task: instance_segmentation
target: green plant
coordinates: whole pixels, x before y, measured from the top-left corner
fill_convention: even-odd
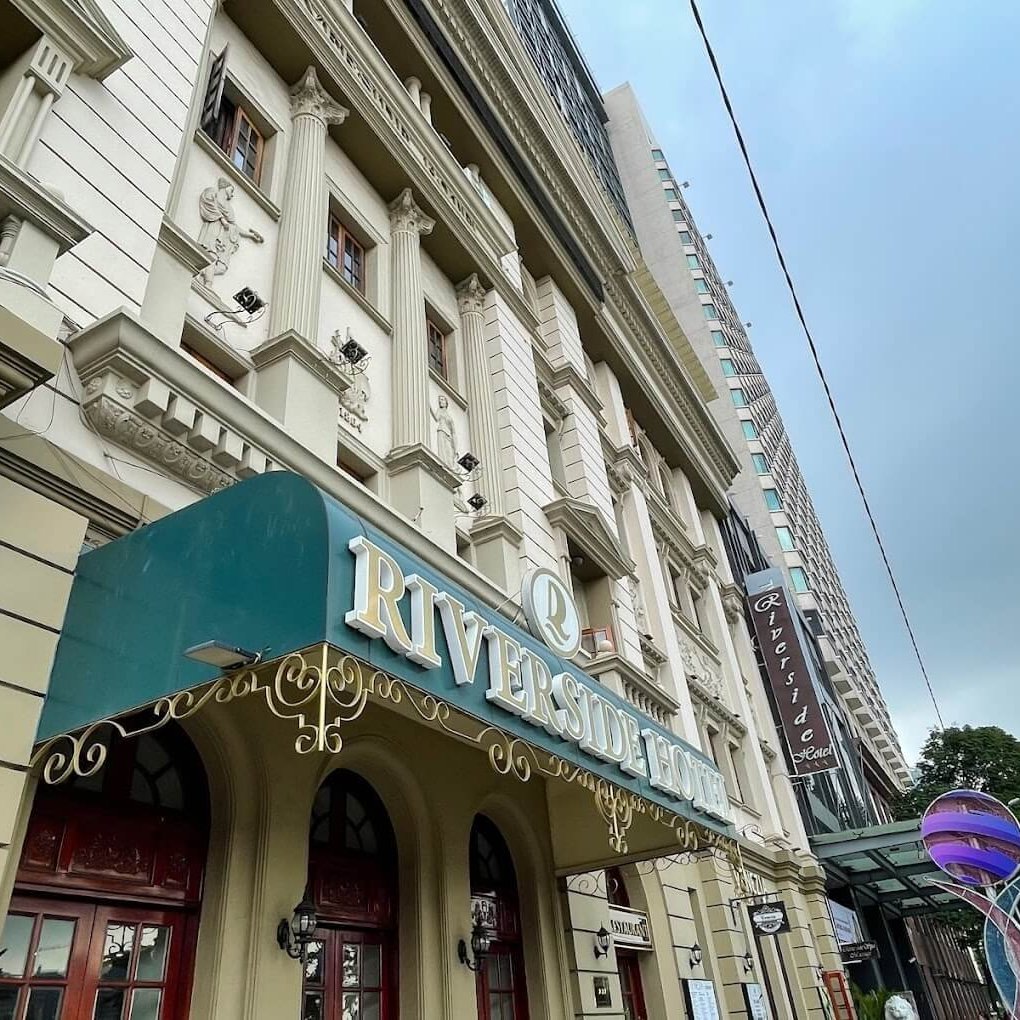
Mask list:
[[[857,985],[852,985],[851,992],[858,1020],[884,1020],[885,1005],[889,998],[895,993],[887,989],[873,990],[865,993]]]

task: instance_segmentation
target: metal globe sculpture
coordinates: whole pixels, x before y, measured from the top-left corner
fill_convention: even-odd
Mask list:
[[[970,790],[955,790],[940,796],[927,809],[921,823],[922,839],[931,858],[939,868],[961,884],[973,888],[988,887],[1014,878],[1020,870],[1020,824],[1010,810],[993,796]]]

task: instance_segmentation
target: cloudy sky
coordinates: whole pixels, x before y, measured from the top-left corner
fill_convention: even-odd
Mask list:
[[[1015,643],[1020,632],[1020,288],[1020,2],[983,0],[963,8],[956,0],[699,0],[702,13],[891,555],[947,723],[999,724],[1020,735],[1020,667]],[[778,401],[908,757],[913,758],[934,717],[772,252],[686,0],[559,0],[603,90],[630,80],[676,176],[692,182],[685,193],[732,293]]]

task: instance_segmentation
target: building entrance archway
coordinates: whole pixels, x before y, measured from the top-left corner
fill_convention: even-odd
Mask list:
[[[14,894],[0,941],[0,1020],[186,1020],[188,1010],[209,829],[209,801],[204,769],[194,747],[180,728],[172,727],[128,741],[110,737],[105,764],[93,777],[72,779],[62,787],[39,787],[27,827]]]
[[[333,772],[318,790],[312,810],[309,856],[309,887],[315,903],[319,922],[315,940],[310,944],[303,982],[301,1020],[395,1020],[398,1015],[397,941],[398,937],[398,879],[395,838],[385,806],[369,783],[354,773],[343,769]]]

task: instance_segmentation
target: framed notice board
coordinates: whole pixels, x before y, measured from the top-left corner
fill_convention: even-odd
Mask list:
[[[721,1020],[712,980],[696,979],[687,979],[683,983],[686,1006],[690,1020]]]
[[[756,983],[743,984],[745,1004],[749,1020],[771,1020],[765,991],[761,985]]]

